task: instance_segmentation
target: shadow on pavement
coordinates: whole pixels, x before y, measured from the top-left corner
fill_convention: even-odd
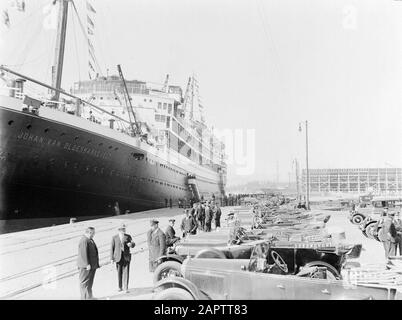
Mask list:
[[[117,293],[114,295],[98,298],[101,300],[129,300],[134,298],[138,298],[139,296],[146,295],[151,295],[153,292],[153,287],[145,287],[141,288],[133,288],[129,289],[129,293],[121,292],[122,293]],[[151,300],[151,296],[147,297],[143,297]]]

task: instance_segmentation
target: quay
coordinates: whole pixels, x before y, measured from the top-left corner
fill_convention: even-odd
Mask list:
[[[78,242],[86,227],[93,226],[97,230],[94,239],[98,247],[101,267],[96,273],[93,290],[95,298],[102,299],[150,299],[152,295],[152,274],[148,270],[148,250],[146,240],[146,234],[149,229],[149,222],[151,218],[158,218],[160,227],[164,231],[168,223],[168,218],[176,218],[175,230],[180,235],[180,223],[183,216],[183,209],[175,208],[164,208],[153,210],[92,220],[0,235],[0,299],[79,299],[78,271],[76,265]],[[132,261],[130,269],[130,293],[117,293],[117,280],[115,266],[110,264],[110,243],[112,236],[117,233],[117,227],[124,222],[127,226],[127,233],[131,235],[136,244],[132,252]],[[328,228],[343,229],[348,243],[359,243],[363,244],[363,250],[357,262],[363,265],[373,265],[384,264],[385,260],[381,243],[365,238],[359,230],[347,220],[348,211],[326,211],[331,213],[331,218],[327,224]],[[234,207],[222,207],[222,222],[229,212]]]

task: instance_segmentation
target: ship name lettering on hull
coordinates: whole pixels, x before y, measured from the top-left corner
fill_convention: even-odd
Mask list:
[[[17,136],[17,139],[19,139],[33,142],[41,144],[51,145],[52,146],[56,146],[60,147],[61,146],[61,142],[55,139],[46,138],[36,135],[32,134],[28,132],[21,131]]]
[[[62,147],[62,142],[58,140],[35,135],[25,131],[22,131],[17,135],[17,139],[28,141],[44,145]],[[90,148],[78,145],[65,142],[63,146],[63,149],[67,150],[81,153],[88,154],[95,157],[106,159],[111,156],[111,154]]]

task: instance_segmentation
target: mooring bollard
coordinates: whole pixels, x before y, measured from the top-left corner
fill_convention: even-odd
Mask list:
[[[75,218],[70,218],[70,224],[72,224],[76,222],[78,220]]]

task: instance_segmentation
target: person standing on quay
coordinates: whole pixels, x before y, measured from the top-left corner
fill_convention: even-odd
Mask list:
[[[220,220],[222,212],[221,211],[221,207],[220,209],[219,205],[215,205],[214,216],[215,228],[217,231],[219,227],[220,229]]]
[[[153,219],[150,222],[151,228],[147,234],[147,242],[149,250],[149,271],[152,272],[154,271],[156,267],[157,261],[160,257],[166,254],[166,237],[162,230],[158,227],[159,221]]]
[[[204,226],[205,218],[203,207],[201,203],[198,203],[198,205],[196,209],[196,215],[195,213],[197,223],[198,225],[198,229],[203,231],[204,230]]]
[[[165,231],[166,239],[166,243],[167,247],[174,246],[172,245],[181,239],[175,235],[176,233],[174,229],[175,219],[171,218],[173,219],[169,219],[169,224]]]
[[[394,212],[391,212],[385,211],[387,215],[384,217],[380,223],[381,227],[382,227],[379,232],[378,235],[379,240],[382,242],[384,249],[385,253],[385,257],[387,260],[389,256],[395,256],[396,254],[396,242],[397,234],[395,226],[393,222],[394,214]]]
[[[114,211],[115,215],[120,215],[121,211],[120,213],[119,203],[116,201],[114,205]]]
[[[129,272],[131,259],[131,255],[130,248],[134,248],[135,244],[132,240],[132,237],[128,234],[126,234],[126,225],[122,224],[118,229],[118,234],[112,238],[110,255],[111,257],[111,264],[116,263],[117,274],[118,278],[118,291],[122,291],[124,286],[125,293],[128,293],[129,276]]]
[[[210,232],[211,230],[211,225],[212,221],[213,213],[209,205],[209,203],[207,203],[205,207],[205,230],[206,232]]]
[[[172,210],[172,198],[170,198],[169,201],[169,206]]]
[[[394,224],[396,229],[397,234],[396,241],[396,245],[397,249],[396,254],[397,255],[402,255],[402,221],[400,216],[400,212],[398,211],[395,216],[394,220]],[[398,253],[399,250],[399,254]]]
[[[194,218],[191,215],[189,209],[185,209],[185,216],[182,221],[181,224],[181,229],[183,233],[183,238],[187,236],[189,234],[196,234],[197,225]]]
[[[88,227],[79,242],[78,249],[77,265],[79,270],[79,275],[80,289],[81,299],[85,300],[89,299],[93,299],[93,295],[92,290],[96,269],[100,267],[99,264],[99,259],[98,250],[93,238],[95,234],[95,228],[91,227]]]

